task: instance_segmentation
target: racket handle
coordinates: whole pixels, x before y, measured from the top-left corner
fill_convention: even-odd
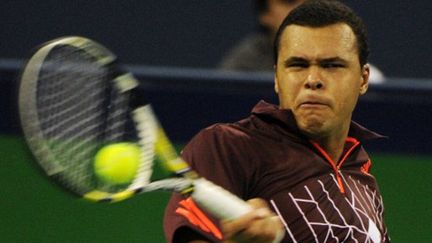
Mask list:
[[[237,218],[253,210],[253,208],[244,201],[229,192],[221,187],[216,185],[209,181],[203,178],[198,179],[194,180],[194,190],[191,196],[192,196],[193,200],[208,211],[214,216],[219,219],[228,220]]]
[[[203,178],[198,179],[194,180],[194,191],[191,196],[196,203],[204,208],[217,218],[226,220],[235,219],[242,216],[247,213],[252,211],[254,209],[244,201],[221,187],[216,185],[209,181]],[[277,243],[281,242],[286,232],[282,230],[277,233],[276,237],[273,241],[273,243]]]

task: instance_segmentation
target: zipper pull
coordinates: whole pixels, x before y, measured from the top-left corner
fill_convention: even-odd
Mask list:
[[[338,185],[339,188],[341,193],[344,194],[345,194],[345,190],[342,179],[341,175],[341,171],[339,168],[336,172],[336,174]]]

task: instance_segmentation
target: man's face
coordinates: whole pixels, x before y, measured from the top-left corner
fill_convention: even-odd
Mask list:
[[[352,114],[359,96],[367,91],[369,72],[368,66],[360,67],[356,42],[356,38],[349,25],[340,23],[323,27],[315,28],[296,25],[290,25],[284,31],[281,37],[275,76],[275,90],[278,94],[281,109],[291,109],[294,114],[299,128],[311,138],[322,138],[347,131],[350,123]]]

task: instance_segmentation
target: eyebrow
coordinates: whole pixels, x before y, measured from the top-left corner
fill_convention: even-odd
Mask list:
[[[340,57],[330,57],[332,58],[328,58],[318,59],[318,62],[322,63],[325,62],[323,63],[328,62],[340,62],[345,63],[349,62],[347,60]]]
[[[307,63],[311,62],[307,59],[302,57],[295,56],[293,56],[288,58],[284,61],[284,65],[286,66],[293,63]],[[342,58],[338,57],[332,57],[328,58],[324,58],[318,59],[318,63],[328,63],[335,62],[348,63],[348,61]]]

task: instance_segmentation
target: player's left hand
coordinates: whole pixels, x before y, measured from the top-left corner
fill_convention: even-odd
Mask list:
[[[235,220],[223,221],[222,220],[221,225],[224,237],[224,242],[227,243],[253,242],[258,243],[272,243],[284,230],[282,223],[279,218],[269,208],[265,200],[259,199],[251,199],[247,203],[256,209]]]

